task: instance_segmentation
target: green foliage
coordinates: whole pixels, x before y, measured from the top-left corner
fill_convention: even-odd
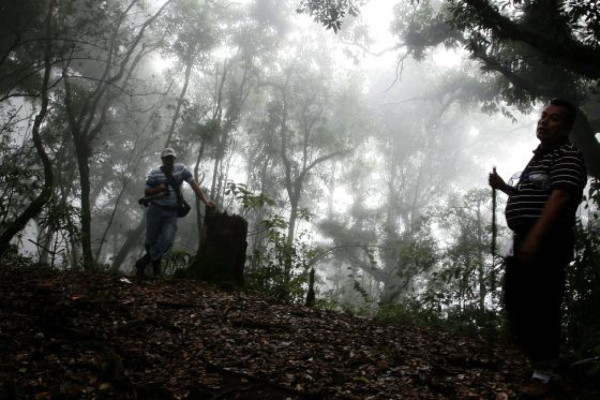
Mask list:
[[[435,265],[438,260],[436,241],[432,237],[428,227],[422,227],[417,235],[403,235],[397,244],[398,270],[397,275],[404,276],[413,277],[419,274],[427,272]]]
[[[585,100],[586,94],[592,86],[588,78],[597,79],[597,49],[598,31],[592,31],[587,28],[583,9],[589,10],[589,6],[570,7],[554,1],[538,1],[519,4],[507,1],[485,2],[450,0],[445,11],[448,19],[473,58],[482,62],[484,71],[495,75],[498,98],[526,110],[533,101],[558,96],[567,97],[577,102]],[[586,70],[576,67],[582,63],[589,63],[596,66]],[[573,58],[571,51],[575,47],[581,52]]]
[[[435,293],[443,288],[447,298],[443,299],[444,305],[448,306],[453,303],[460,303],[464,309],[477,306],[483,313],[485,308],[490,306],[489,301],[493,301],[492,307],[496,306],[497,294],[500,290],[497,267],[490,255],[492,227],[488,223],[492,218],[490,214],[491,192],[486,190],[472,190],[457,198],[451,200],[449,206],[438,215],[442,227],[446,228],[451,236],[444,254],[444,260],[440,268],[433,273],[428,285],[428,291]],[[502,234],[503,229],[496,230]]]
[[[481,309],[476,305],[473,304],[463,308],[458,306],[450,308],[445,312],[446,317],[444,323],[447,328],[453,331],[468,335],[480,335],[491,339],[495,339],[499,337],[506,336],[508,333],[506,321],[502,314],[495,310]]]
[[[26,95],[34,95],[39,89],[41,82],[41,76],[38,72],[39,62],[38,56],[42,53],[44,44],[45,17],[47,10],[48,1],[30,0],[23,0],[19,1],[0,1],[0,52],[3,56],[0,63],[0,98],[15,89]]]
[[[578,27],[577,36],[581,39],[584,44],[598,48],[599,47],[598,36],[598,32],[600,32],[600,8],[596,0],[567,0],[564,9],[568,21],[570,25]]]
[[[341,304],[333,299],[329,298],[321,298],[317,299],[315,304],[315,308],[323,310],[334,311],[338,311],[342,308],[342,304]]]
[[[195,255],[190,252],[184,249],[180,249],[172,248],[163,256],[162,263],[162,269],[164,274],[169,275],[173,275],[177,273],[177,271],[184,270],[189,266],[191,258]]]
[[[226,184],[225,196],[230,196],[235,200],[240,203],[243,213],[253,210],[259,209],[266,206],[274,206],[276,202],[264,193],[256,194],[248,189],[246,185],[239,183],[230,182]],[[281,221],[277,220],[278,221],[271,221],[281,226]],[[265,224],[269,225],[266,221]]]
[[[51,203],[48,206],[46,213],[42,214],[38,222],[41,227],[49,229],[54,232],[64,231],[73,236],[72,238],[75,239],[79,237],[79,225],[74,221],[79,212],[79,208],[67,203],[56,202],[56,199],[52,199]]]
[[[425,285],[412,294],[401,299],[399,303],[381,304],[376,318],[389,322],[434,326],[466,334],[484,335],[494,338],[504,330],[503,320],[495,306],[495,294],[499,289],[497,279],[491,279],[495,272],[489,252],[490,247],[489,206],[491,198],[489,190],[473,190],[450,201],[441,213],[435,215],[438,225],[445,230],[448,236],[446,249],[439,249],[434,245],[436,241],[420,233],[416,239],[403,241],[400,246],[399,257],[401,265],[415,264],[428,266],[414,269],[421,271],[421,276],[426,276]]]
[[[8,249],[4,252],[0,258],[0,267],[4,266],[23,268],[29,267],[36,264],[32,258],[25,256],[18,251],[18,246],[14,245],[10,245]]]
[[[43,176],[40,166],[35,159],[35,148],[27,143],[20,145],[13,138],[21,129],[18,124],[18,114],[15,109],[8,105],[0,110],[0,232],[4,230],[5,224],[9,223],[21,213],[24,207],[30,204],[42,188]]]
[[[31,201],[33,196],[40,190],[40,186],[38,176],[39,170],[33,169],[29,164],[23,162],[21,157],[9,156],[4,158],[0,164],[0,215],[3,222],[8,216],[12,217],[22,208],[23,204],[27,204]],[[10,151],[7,147],[0,150],[1,151]]]
[[[377,299],[370,294],[355,277],[354,274],[350,274],[345,284],[338,290],[330,290],[321,294],[315,305],[317,308],[322,309],[338,311],[366,318],[373,318],[377,310]],[[349,298],[353,298],[356,293],[360,297],[360,301],[349,301]]]
[[[342,21],[346,16],[357,16],[359,8],[364,2],[359,0],[300,0],[297,10],[298,13],[305,13],[311,15],[315,21],[322,23],[327,29],[333,29],[336,33],[341,29]]]
[[[491,310],[480,310],[475,306],[463,308],[454,304],[447,307],[440,307],[440,300],[433,301],[427,296],[419,297],[415,296],[404,300],[398,304],[382,306],[377,311],[375,318],[378,321],[400,325],[432,327],[465,335],[482,336],[493,339],[506,335],[507,329],[501,314]]]
[[[417,60],[423,60],[425,53],[431,46],[435,46],[444,43],[450,46],[455,36],[446,20],[442,14],[438,12],[438,2],[425,0],[421,1],[417,4],[406,2],[399,2],[395,7],[395,13],[397,17],[394,21],[391,29],[394,32],[402,32],[406,44],[412,56]]]
[[[576,359],[600,356],[600,294],[600,221],[598,217],[598,208],[600,197],[600,184],[597,179],[592,182],[586,205],[591,218],[585,224],[579,221],[576,228],[575,260],[567,270],[567,278],[566,291],[564,299],[564,326],[568,349]]]
[[[358,281],[354,280],[353,282],[353,286],[354,290],[358,292],[362,298],[364,300],[362,301],[368,302],[370,299],[369,293],[363,288],[362,287]]]
[[[439,327],[444,325],[444,321],[440,313],[433,309],[424,308],[421,302],[413,298],[409,298],[397,304],[383,306],[378,309],[375,318],[378,321],[402,325],[415,326],[422,326]]]
[[[302,242],[302,234],[297,241],[290,242],[285,234],[280,231],[287,229],[287,222],[278,216],[262,221],[263,226],[267,230],[266,243],[262,250],[255,250],[251,257],[251,262],[245,272],[245,283],[250,289],[278,299],[299,303],[303,301],[307,288],[306,286],[309,278],[310,260],[317,255],[316,250],[310,249],[307,244]]]
[[[464,282],[462,290],[470,292],[472,296],[470,301],[465,301],[460,292],[447,290],[450,284],[444,283],[447,279],[450,283],[456,279],[464,279],[463,272],[459,267],[447,270],[443,270],[442,274],[433,276],[427,290],[414,299],[427,314],[433,314],[437,316],[437,323],[444,326],[448,329],[466,334],[480,334],[489,337],[495,337],[506,329],[502,315],[497,309],[481,309],[474,296],[475,288],[475,283]]]

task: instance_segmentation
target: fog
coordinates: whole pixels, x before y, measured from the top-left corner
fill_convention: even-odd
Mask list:
[[[442,1],[423,2],[371,0],[358,15],[345,17],[337,33],[306,13],[297,13],[298,0],[201,1],[197,0],[124,2],[112,0],[90,6],[58,4],[52,11],[49,25],[46,5],[27,1],[21,6],[3,6],[24,39],[20,38],[6,25],[0,79],[3,232],[48,187],[44,203],[11,242],[22,253],[59,268],[98,267],[129,274],[143,251],[145,209],[139,205],[148,172],[159,165],[161,149],[172,146],[220,212],[242,215],[249,223],[247,271],[277,276],[277,268],[284,268],[288,284],[306,291],[310,269],[317,273],[317,297],[332,307],[355,307],[370,311],[375,303],[388,304],[434,292],[448,284],[448,305],[458,299],[497,306],[496,282],[484,289],[476,284],[481,274],[492,274],[499,262],[488,249],[495,239],[500,254],[509,236],[503,215],[504,196],[499,194],[497,210],[492,210],[492,194],[486,178],[494,166],[506,180],[524,168],[538,142],[535,136],[536,121],[551,93],[562,95],[558,83],[540,95],[497,79],[499,73],[472,55],[472,49],[448,32],[445,40],[416,39],[413,23],[444,6]],[[180,220],[177,240],[169,255],[169,274],[182,267],[195,255],[203,230],[204,205],[194,201],[194,193],[184,183],[184,197],[194,206],[191,214]],[[479,267],[464,273],[473,288],[471,298],[454,290],[448,274],[467,262],[451,253],[467,240],[479,251],[464,256],[477,258]],[[492,212],[497,212],[498,238],[491,239]],[[584,101],[590,116],[598,115],[598,102]],[[279,266],[284,244],[293,261]],[[583,82],[571,96],[589,94]],[[592,209],[580,210],[585,222]],[[580,78],[593,88],[593,79]],[[45,165],[39,145],[48,159]],[[480,236],[468,236],[480,228]]]

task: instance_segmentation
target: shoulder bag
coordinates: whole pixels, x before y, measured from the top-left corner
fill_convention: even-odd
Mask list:
[[[161,167],[162,172],[164,173],[167,178],[169,184],[170,184],[177,194],[178,199],[177,212],[179,218],[185,217],[191,209],[191,207],[184,199],[179,186],[177,185],[174,178],[171,173],[167,172],[165,168]]]

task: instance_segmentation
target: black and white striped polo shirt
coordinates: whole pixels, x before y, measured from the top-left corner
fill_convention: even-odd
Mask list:
[[[545,148],[542,144],[534,151],[534,155],[524,170],[516,187],[512,190],[508,199],[505,214],[509,228],[514,231],[521,231],[529,229],[540,216],[545,205],[553,189],[561,189],[569,192],[572,196],[570,201],[558,222],[561,226],[570,227],[574,225],[576,211],[582,199],[583,190],[587,182],[586,170],[581,152],[566,140],[558,145],[551,148]]]

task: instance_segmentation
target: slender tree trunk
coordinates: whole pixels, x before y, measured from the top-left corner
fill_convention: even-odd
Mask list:
[[[58,242],[59,238],[58,235],[55,235],[54,240],[53,247],[51,255],[52,256],[51,259],[50,265],[52,268],[55,267],[56,255],[57,255],[58,247]]]
[[[127,187],[127,181],[125,181],[115,201],[115,204],[112,211],[105,229],[98,245],[95,258],[95,263],[98,263],[103,245],[106,239],[109,230],[114,220],[120,201]]]
[[[194,55],[197,44],[197,42],[193,42],[186,57],[186,68],[183,86],[178,99],[174,115],[172,119],[167,138],[165,143],[165,147],[169,147],[170,144],[175,131],[176,124],[179,118],[183,101],[187,92],[190,77],[193,65],[194,65]]]
[[[258,211],[253,222],[253,231],[257,233],[252,236],[252,253],[263,251],[265,246],[264,239],[265,241],[265,236],[262,232],[263,228],[261,224],[263,217],[265,213],[265,208],[261,207]],[[261,171],[260,182],[260,193],[267,193],[267,183],[266,185],[267,172],[269,169],[270,159],[265,159],[262,165]],[[255,259],[253,256],[252,261],[254,264]]]
[[[112,211],[108,222],[99,244],[98,245],[95,261],[97,263],[99,259],[103,245],[117,213],[118,208],[121,200],[130,182],[129,178],[124,177],[122,187],[115,201],[115,204]],[[134,161],[134,155],[128,160],[128,170],[134,173],[135,167],[139,162],[140,158],[138,155],[137,160]],[[138,149],[137,142],[138,144],[139,134],[133,147],[131,152],[135,153]],[[150,118],[142,129],[141,128],[140,134],[144,132],[150,123],[151,122]]]
[[[199,198],[195,195],[196,218],[196,222],[199,241],[199,246],[201,246],[204,240],[205,235],[204,228],[204,221],[202,213],[201,202]],[[198,154],[194,168],[194,178],[200,186],[199,173],[199,166],[202,159],[205,145],[205,138],[203,138]]]
[[[215,160],[213,168],[213,174],[210,192],[214,199],[218,201],[216,189],[220,166],[224,157],[226,142],[225,137],[227,133],[221,126],[223,111],[222,103],[223,101],[223,91],[226,80],[227,72],[227,66],[225,62],[223,68],[223,74],[219,82],[216,82],[215,93],[216,99],[216,104],[212,119],[213,123],[218,120],[219,131],[216,137],[215,154]]]
[[[58,207],[65,210],[69,207],[69,196],[72,192],[77,168],[73,165],[68,164],[67,169],[62,161],[58,163],[59,172],[57,186],[60,192],[60,199]],[[74,223],[71,218],[73,216],[69,214],[65,214],[65,220],[61,222],[67,233],[65,236],[65,258],[69,259],[70,265],[76,265],[78,258],[78,246],[76,240],[77,236]],[[66,169],[68,173],[66,178],[60,174],[60,169]]]
[[[291,249],[292,251],[296,227],[298,208],[299,195],[298,196],[290,197],[291,208],[290,212],[290,216],[288,222],[288,229],[286,243],[286,252],[284,259],[284,281],[286,285],[290,282],[291,278],[293,263]]]
[[[113,271],[119,271],[120,268],[130,252],[137,244],[140,240],[144,232],[145,226],[146,226],[144,217],[139,223],[137,227],[132,230],[128,232],[125,241],[119,251],[116,255],[111,269]]]
[[[336,187],[336,179],[335,177],[337,168],[336,162],[332,160],[331,165],[331,170],[330,175],[328,181],[328,191],[329,193],[327,205],[327,217],[331,219],[333,218],[334,206],[334,194]]]
[[[487,293],[486,279],[485,272],[484,241],[482,225],[483,222],[481,216],[481,205],[482,204],[478,203],[477,208],[477,219],[478,255],[478,273],[479,295],[479,308],[481,312],[485,311],[485,300]]]
[[[75,146],[77,158],[80,182],[81,198],[81,208],[80,212],[81,230],[81,239],[83,262],[84,269],[90,269],[94,267],[94,261],[91,242],[91,209],[90,194],[91,188],[90,181],[89,158],[87,147],[87,143],[82,143],[82,138],[74,137]]]
[[[49,264],[48,259],[52,250],[50,248],[51,244],[54,234],[53,230],[49,228],[42,228],[38,230],[37,240],[38,244],[38,248],[40,252],[39,259],[38,259],[40,264]]]

